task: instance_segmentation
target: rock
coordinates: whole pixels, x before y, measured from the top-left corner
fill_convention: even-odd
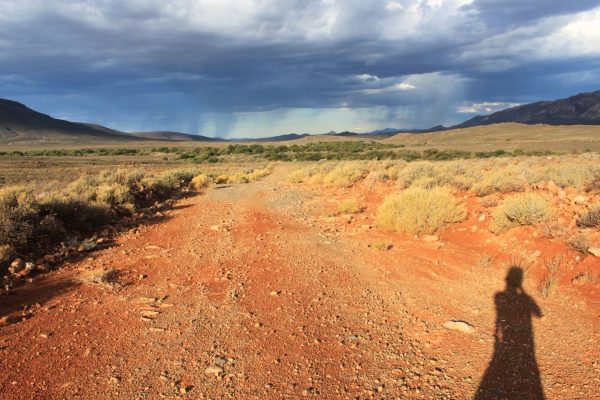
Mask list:
[[[150,317],[157,316],[161,313],[159,311],[151,310],[141,310],[140,314],[144,317]]]
[[[216,356],[214,362],[216,366],[222,367],[228,362],[227,358],[219,356]]]
[[[438,236],[432,235],[424,235],[422,239],[423,241],[428,242],[434,242],[439,240]]]
[[[81,242],[78,248],[78,251],[81,252],[87,252],[92,250],[96,248],[97,244],[97,242],[93,240],[85,240]]]
[[[575,196],[573,199],[573,202],[577,204],[582,204],[586,202],[587,200],[588,199],[584,196],[580,195],[579,196]]]
[[[189,385],[185,386],[181,386],[179,389],[180,394],[186,394],[190,392],[192,390],[193,386]]]
[[[206,368],[204,372],[207,374],[219,375],[223,373],[224,371],[224,369],[223,368],[219,366],[214,365]]]
[[[26,264],[23,259],[17,258],[10,265],[8,269],[9,272],[14,274],[19,272],[25,269]]]
[[[480,214],[480,217],[479,215],[478,221],[481,222],[485,221],[486,217],[486,215],[487,214],[484,213]]]
[[[270,294],[270,296],[277,296],[282,292],[278,291],[271,291]]]
[[[0,326],[4,325],[8,325],[12,324],[17,323],[23,320],[23,317],[21,316],[5,316],[1,318],[0,319]]]
[[[464,321],[456,320],[451,320],[443,324],[443,327],[450,330],[458,331],[469,334],[473,333],[475,330],[473,326],[468,323]]]
[[[44,273],[48,272],[51,270],[49,266],[46,262],[42,261],[36,265],[36,269],[41,272]]]
[[[587,251],[591,254],[596,257],[600,257],[600,247],[589,247]]]

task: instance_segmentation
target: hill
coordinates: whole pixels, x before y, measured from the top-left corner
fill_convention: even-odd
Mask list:
[[[579,94],[568,98],[552,101],[542,101],[514,107],[483,116],[478,116],[450,128],[451,129],[510,122],[525,124],[571,125],[600,125],[600,91]]]
[[[519,149],[530,150],[571,151],[582,151],[587,150],[600,151],[600,125],[564,125],[558,126],[537,124],[533,125],[514,123],[500,123],[494,124],[417,134],[411,133],[401,133],[383,141],[389,143],[402,144],[408,148],[417,149],[431,148],[476,151],[491,151],[500,149],[509,150]]]
[[[132,140],[130,135],[98,125],[72,122],[54,118],[33,110],[22,104],[11,100],[0,99],[0,144],[23,143],[41,144],[46,143],[71,143],[75,141],[95,142],[104,141],[123,141]]]
[[[129,135],[139,138],[155,140],[178,141],[200,141],[204,142],[211,141],[223,141],[223,139],[204,136],[200,135],[196,135],[179,132],[167,131],[153,131],[149,132],[134,132]]]

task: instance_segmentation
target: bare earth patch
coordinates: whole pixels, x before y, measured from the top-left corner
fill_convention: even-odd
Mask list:
[[[0,299],[0,397],[6,399],[283,398],[372,398],[459,399],[473,398],[495,350],[496,293],[507,293],[505,276],[517,257],[527,266],[522,288],[542,311],[531,321],[541,384],[547,399],[597,399],[600,370],[600,282],[592,278],[600,273],[600,258],[580,253],[566,241],[550,239],[534,227],[518,227],[499,236],[489,232],[490,212],[473,196],[465,199],[467,218],[428,238],[381,230],[373,223],[378,204],[397,188],[385,183],[360,182],[353,187],[312,187],[286,183],[290,167],[279,166],[263,181],[220,188],[179,202],[164,223],[136,228],[118,238],[119,245],[92,253],[84,260],[37,278]],[[556,275],[556,291],[546,299],[539,295],[539,284],[548,272],[546,265],[556,253],[564,256]],[[119,270],[118,284],[110,288],[81,283],[81,271],[104,271],[90,281],[104,281],[105,271]],[[338,213],[339,203],[351,199],[365,208],[361,213]],[[373,243],[385,243],[384,252]]]

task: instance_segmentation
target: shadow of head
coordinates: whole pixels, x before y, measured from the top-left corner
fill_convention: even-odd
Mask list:
[[[506,283],[508,289],[516,289],[521,288],[523,280],[523,270],[518,267],[511,267],[507,274],[505,279]]]

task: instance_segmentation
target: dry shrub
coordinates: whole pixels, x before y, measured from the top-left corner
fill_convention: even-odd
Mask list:
[[[481,197],[496,192],[506,193],[513,192],[522,192],[525,188],[525,181],[523,177],[509,170],[500,170],[500,171],[488,174],[484,179],[478,182],[473,185],[473,190],[477,196]]]
[[[555,291],[558,286],[558,272],[560,265],[562,261],[562,257],[558,256],[554,256],[551,260],[546,260],[545,265],[548,271],[547,275],[542,282],[540,288],[540,294],[544,297],[550,297]]]
[[[99,268],[97,269],[92,269],[82,272],[80,279],[81,282],[84,283],[103,286],[110,287],[114,286],[118,283],[119,271],[113,268],[107,269]]]
[[[69,184],[67,187],[67,192],[71,194],[75,195],[83,200],[88,201],[93,201],[96,196],[96,190],[99,184],[99,180],[97,176],[87,175],[82,175],[77,179]]]
[[[249,173],[248,176],[249,181],[255,181],[261,178],[268,176],[271,172],[271,167],[267,167],[262,169],[257,169]]]
[[[380,242],[376,242],[373,244],[373,248],[380,251],[388,251],[392,249],[393,248],[393,244],[388,242],[382,241],[378,241]]]
[[[476,179],[472,172],[465,166],[467,162],[443,162],[420,161],[407,164],[372,164],[368,166],[372,176],[377,180],[396,180],[401,188],[418,187],[429,189],[437,187],[452,187],[461,190],[468,190]]]
[[[598,275],[590,271],[585,271],[574,278],[572,279],[572,283],[578,284],[582,284],[592,282],[594,282],[598,280]]]
[[[369,177],[377,181],[397,180],[402,171],[406,166],[406,162],[398,162],[384,161],[382,162],[372,163],[369,167],[370,172]]]
[[[580,232],[569,240],[569,242],[573,248],[580,252],[584,254],[587,254],[589,247],[590,249],[591,243],[588,237],[584,234]]]
[[[201,175],[197,175],[192,179],[191,184],[192,187],[197,190],[200,190],[208,187],[210,183],[208,176],[204,174],[199,174]]]
[[[489,196],[487,197],[483,198],[480,200],[480,204],[484,207],[487,208],[496,207],[498,204],[498,198],[495,196]]]
[[[226,184],[230,183],[231,180],[229,175],[225,174],[221,174],[216,177],[214,181],[216,185],[217,184]]]
[[[8,267],[10,263],[15,256],[13,249],[8,245],[0,245],[0,270],[4,271],[3,270]]]
[[[566,234],[566,229],[560,225],[556,223],[544,223],[541,227],[544,235],[546,238],[553,239],[560,237]]]
[[[39,231],[40,223],[40,217],[36,211],[30,207],[21,206],[0,209],[0,245],[8,245],[12,248],[18,250],[26,249],[33,241],[36,235]]]
[[[149,176],[142,179],[140,183],[140,188],[138,192],[135,196],[140,205],[148,205],[155,201],[162,201],[172,197],[175,191],[170,184],[158,178]]]
[[[359,206],[358,202],[354,199],[350,199],[342,201],[338,207],[338,212],[344,214],[351,214],[358,213],[362,212],[363,208]]]
[[[438,175],[438,171],[436,170],[435,165],[431,162],[415,162],[410,164],[400,171],[398,172],[396,180],[401,188],[407,188],[411,186],[414,182],[425,179],[434,177]]]
[[[529,183],[535,183],[552,181],[558,186],[563,188],[567,187],[584,188],[593,181],[596,175],[600,170],[598,166],[592,164],[579,162],[560,162],[560,164],[540,166],[534,165],[529,170],[526,176]]]
[[[600,202],[589,207],[589,209],[582,214],[577,221],[577,225],[584,227],[600,227]]]
[[[0,188],[0,210],[5,210],[10,208],[21,207],[29,207],[33,203],[34,199],[34,193],[33,188],[28,186],[22,185],[17,185],[13,186],[9,186]]]
[[[289,176],[289,180],[294,183],[300,183],[319,184],[332,187],[348,187],[365,178],[368,171],[365,163],[355,162],[340,162],[338,163],[323,163],[302,168],[291,172]]]
[[[490,266],[494,261],[494,257],[490,255],[486,254],[485,254],[481,256],[480,256],[476,262],[475,265],[476,268],[486,268]]]
[[[504,200],[504,202],[493,211],[492,215],[493,219],[489,229],[495,233],[501,233],[513,227],[521,225],[531,225],[537,223],[546,221],[552,217],[553,213],[551,209],[545,200],[539,196],[527,193],[510,197]]]
[[[378,209],[376,220],[377,224],[383,228],[398,231],[402,231],[413,234],[434,234],[448,224],[464,220],[466,216],[465,207],[455,199],[448,188],[435,188],[430,190],[414,187],[395,194],[389,195]]]
[[[146,175],[145,171],[138,169],[133,170],[125,169],[117,169],[113,174],[113,180],[117,183],[131,188],[138,184]]]
[[[250,181],[249,177],[247,174],[240,172],[236,172],[229,178],[230,183],[249,183]]]
[[[188,186],[192,180],[197,174],[197,170],[187,169],[177,169],[175,170],[168,170],[162,173],[158,176],[158,180],[170,185],[173,190],[178,190]]]
[[[292,183],[303,183],[306,178],[306,171],[303,169],[296,169],[298,170],[294,170],[289,174],[288,179],[288,181]]]
[[[328,173],[323,176],[322,181],[326,186],[345,187],[350,186],[365,177],[368,171],[356,163],[344,163],[335,167]]]
[[[96,190],[96,197],[97,201],[104,203],[114,208],[120,207],[132,209],[134,206],[134,197],[128,187],[117,183],[103,183]]]

